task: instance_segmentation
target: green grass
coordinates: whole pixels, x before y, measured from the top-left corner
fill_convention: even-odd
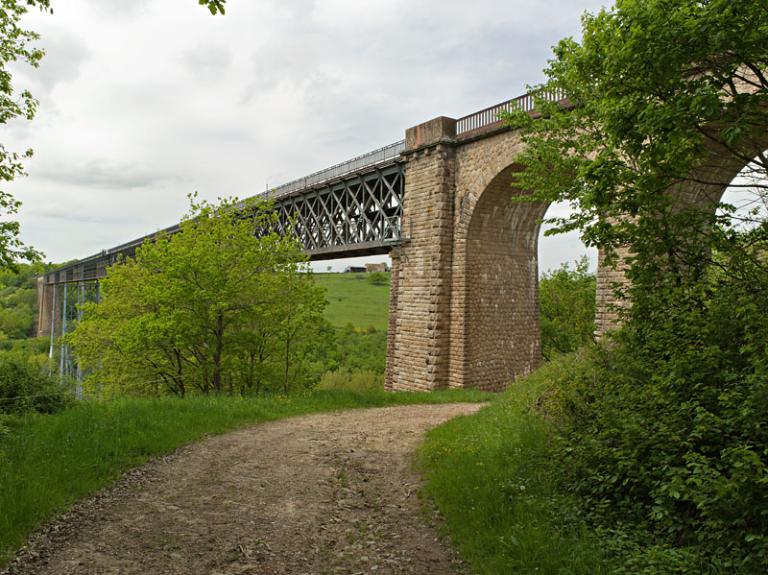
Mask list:
[[[329,303],[326,309],[326,318],[333,326],[342,327],[351,324],[358,328],[367,328],[372,326],[381,331],[386,331],[388,319],[389,295],[389,285],[373,285],[367,280],[366,274],[314,274],[318,284],[327,288],[326,297]]]
[[[306,413],[363,407],[484,400],[490,396],[479,393],[448,391],[425,394],[371,392],[363,394],[335,391],[293,396],[260,398],[194,397],[183,399],[125,399],[101,402],[83,402],[56,415],[31,415],[7,421],[11,432],[3,434],[0,425],[0,565],[4,564],[25,541],[31,531],[82,498],[111,483],[127,470],[145,463],[148,459],[199,439],[207,434],[217,434],[252,424]]]
[[[508,573],[567,574],[596,575],[609,572],[597,538],[576,518],[574,502],[557,490],[557,463],[552,461],[547,447],[550,434],[548,423],[530,407],[548,385],[547,366],[528,379],[518,382],[500,399],[473,416],[456,418],[429,432],[419,454],[419,465],[426,477],[425,493],[433,499],[446,520],[445,529],[461,553],[479,575],[495,575]]]

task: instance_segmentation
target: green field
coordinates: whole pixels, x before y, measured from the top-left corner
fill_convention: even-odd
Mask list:
[[[387,330],[388,313],[389,285],[374,285],[368,281],[367,274],[319,274],[315,274],[316,282],[327,289],[326,297],[329,303],[326,312],[326,317],[331,324],[337,327],[343,327],[350,324],[363,329],[372,326],[378,330],[383,331]]]

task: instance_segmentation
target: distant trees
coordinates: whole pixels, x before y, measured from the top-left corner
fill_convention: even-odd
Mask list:
[[[542,353],[544,359],[549,360],[560,354],[574,351],[594,340],[596,289],[596,279],[594,274],[589,272],[589,261],[585,255],[572,268],[567,264],[563,264],[558,269],[546,272],[541,276],[539,288]]]
[[[68,337],[82,366],[91,372],[89,381],[121,391],[171,393],[181,396],[191,393],[255,393],[271,387],[286,391],[304,382],[303,346],[319,332],[325,303],[324,292],[314,282],[295,236],[270,233],[256,237],[254,229],[267,229],[276,215],[263,204],[242,205],[230,199],[217,206],[193,200],[189,215],[182,221],[180,233],[163,236],[140,247],[135,257],[112,267],[102,283],[102,302],[83,306],[83,319]]]
[[[0,270],[0,341],[25,339],[33,336],[37,318],[37,295],[36,276],[45,272],[47,268],[41,262],[32,264],[18,264],[15,269],[8,269]]]

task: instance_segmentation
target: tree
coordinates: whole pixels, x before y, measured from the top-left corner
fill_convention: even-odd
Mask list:
[[[755,179],[747,184],[765,202],[768,140],[768,15],[764,3],[744,0],[618,0],[615,7],[584,17],[582,42],[566,39],[557,45],[542,91],[562,90],[570,98],[566,106],[537,99],[538,119],[519,112],[508,119],[522,129],[527,148],[519,159],[523,168],[517,183],[539,200],[572,202],[574,215],[555,221],[560,230],[578,229],[587,243],[603,248],[609,256],[626,255],[628,284],[620,291],[631,298],[623,327],[611,336],[610,344],[591,349],[576,358],[580,365],[566,369],[556,395],[561,401],[555,409],[563,486],[581,502],[584,515],[611,535],[608,546],[628,560],[622,572],[758,573],[768,564],[768,517],[765,485],[768,474],[768,320],[768,228],[764,214],[753,213],[750,229],[732,225],[730,207],[719,205],[719,194],[744,165]]]
[[[190,393],[247,393],[262,386],[265,379],[287,391],[291,383],[287,368],[278,370],[274,364],[288,365],[294,357],[292,347],[303,330],[312,331],[325,304],[321,289],[315,286],[296,237],[267,232],[275,223],[275,213],[264,204],[241,204],[229,199],[216,206],[193,201],[190,213],[182,222],[180,233],[162,236],[139,247],[135,257],[111,267],[101,286],[103,301],[84,305],[82,320],[69,337],[81,366],[92,371],[90,381],[126,391],[185,394]]]
[[[292,383],[300,379],[306,372],[305,359],[310,357],[311,347],[322,344],[311,335],[318,332],[322,324],[326,302],[323,290],[315,286],[311,276],[296,269],[288,269],[276,279],[279,292],[289,305],[283,306],[282,316],[277,325],[277,336],[280,342],[280,355],[283,364],[282,377],[283,392],[288,393]]]
[[[23,118],[30,120],[34,119],[38,103],[29,91],[24,90],[19,93],[14,89],[9,65],[21,61],[37,68],[44,52],[32,45],[39,35],[22,27],[21,19],[30,9],[35,8],[45,11],[50,11],[49,0],[4,0],[0,12],[0,124],[4,125],[16,119]],[[32,261],[39,258],[39,254],[31,248],[23,244],[19,237],[19,222],[4,220],[0,224],[0,267],[12,266],[18,259]],[[10,151],[0,143],[0,181],[7,183],[24,174],[22,162],[32,156],[32,149],[21,153]],[[21,203],[4,189],[0,189],[0,217],[17,213]]]
[[[572,270],[568,264],[564,264],[558,269],[544,273],[540,279],[539,298],[540,302],[542,355],[547,360],[553,359],[556,355],[574,351],[593,341],[595,316],[596,284],[595,275],[588,270],[589,262],[585,255],[577,262]]]
[[[614,8],[583,16],[583,41],[563,40],[555,48],[555,56],[546,71],[549,80],[533,92],[541,94],[557,91],[567,94],[571,104],[565,107],[540,100],[536,103],[543,116],[535,120],[523,113],[513,114],[509,121],[524,128],[527,147],[519,161],[524,167],[518,182],[544,201],[569,201],[576,209],[571,217],[554,220],[560,230],[580,229],[587,244],[601,246],[610,256],[615,248],[628,245],[636,253],[638,266],[629,271],[636,283],[678,281],[696,274],[712,262],[710,248],[726,240],[712,205],[702,211],[682,204],[672,191],[699,185],[718,190],[730,184],[735,172],[714,167],[747,166],[759,181],[748,184],[758,193],[765,196],[768,167],[766,129],[768,122],[768,95],[766,35],[767,18],[763,3],[747,0],[619,0]],[[664,270],[663,277],[652,270]]]

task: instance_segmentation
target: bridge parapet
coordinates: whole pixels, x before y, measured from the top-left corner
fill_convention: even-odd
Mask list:
[[[405,149],[405,141],[401,140],[394,143],[361,155],[301,178],[296,179],[289,182],[268,190],[265,195],[271,198],[279,198],[293,193],[297,193],[310,188],[316,188],[328,182],[356,173],[393,163]]]
[[[503,125],[502,114],[520,111],[535,114],[535,96],[528,93],[484,109],[456,120],[456,136],[464,136],[473,132],[491,127],[499,127]],[[563,91],[553,91],[540,94],[545,100],[552,102],[567,103],[568,101]]]

